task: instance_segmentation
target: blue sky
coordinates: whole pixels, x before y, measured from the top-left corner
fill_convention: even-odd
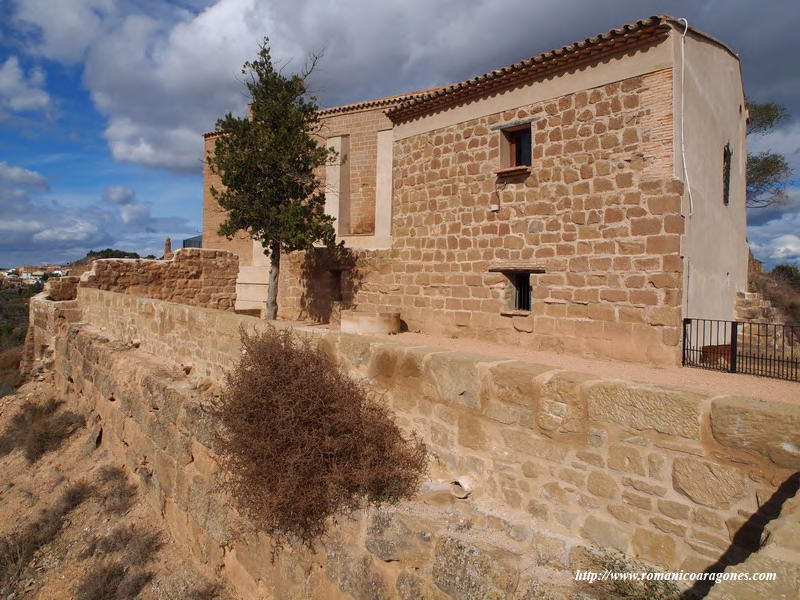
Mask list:
[[[329,105],[460,80],[651,14],[670,13],[723,40],[741,55],[747,94],[756,101],[774,100],[787,106],[793,115],[778,131],[750,142],[754,150],[771,148],[783,152],[796,172],[800,172],[800,68],[798,62],[800,15],[795,1],[712,0],[704,2],[607,1],[594,3],[553,0],[339,0],[0,0],[0,266],[76,259],[91,249],[114,247],[146,254],[160,254],[166,235],[177,241],[200,232],[202,201],[202,132],[213,129],[215,119],[228,111],[241,112],[245,103],[238,69],[255,54],[260,38],[270,36],[276,57],[292,69],[313,49],[325,54],[314,83],[321,103]],[[769,263],[797,262],[800,252],[800,187],[791,186],[787,205],[751,213],[750,241],[756,255]]]

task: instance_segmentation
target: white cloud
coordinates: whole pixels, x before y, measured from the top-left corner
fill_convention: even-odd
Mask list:
[[[216,119],[228,112],[241,112],[245,105],[240,69],[243,62],[255,56],[259,40],[270,37],[277,62],[297,69],[312,50],[326,52],[312,85],[324,104],[334,104],[461,80],[664,9],[661,2],[617,3],[597,7],[551,0],[440,0],[433,9],[427,0],[270,0],[182,0],[181,5],[165,0],[59,0],[58,10],[53,10],[53,0],[14,0],[13,22],[28,33],[24,38],[31,53],[67,64],[83,62],[83,79],[97,107],[107,118],[105,136],[112,154],[117,160],[198,172],[202,161],[202,132],[213,129]],[[795,29],[793,22],[755,13],[745,2],[732,3],[711,17],[706,9],[692,8],[691,22],[743,50],[747,66],[759,61],[768,65],[791,36],[780,32]],[[750,67],[756,90],[778,101],[800,94],[786,77],[777,88],[761,80],[772,69]],[[777,149],[786,146],[794,164],[800,136],[800,124],[789,131],[777,133],[754,144]],[[754,41],[741,33],[744,18],[754,26],[750,29],[770,32]]]
[[[0,219],[0,231],[6,232],[11,231],[37,232],[42,229],[42,223],[34,220],[12,219]]]
[[[66,242],[73,244],[81,242],[85,242],[97,239],[99,232],[97,224],[81,218],[73,217],[68,219],[67,223],[45,228],[35,233],[32,237],[33,243],[54,242]]]
[[[748,237],[752,251],[758,260],[766,261],[768,268],[781,263],[797,263],[800,259],[800,187],[791,187],[787,189],[788,201],[786,205],[771,207],[764,209],[750,209],[749,214],[749,220],[751,224],[748,228]]]
[[[112,15],[118,3],[114,0],[59,0],[56,6],[52,0],[16,0],[14,22],[19,27],[30,34],[29,51],[34,54],[68,63],[80,62],[88,46],[100,35],[104,25],[104,21]]]
[[[17,166],[8,165],[5,161],[0,161],[0,185],[6,184],[6,187],[23,186],[45,191],[49,189],[48,183],[45,177],[37,172]]]
[[[94,204],[80,209],[65,206],[49,193],[49,185],[42,175],[34,171],[0,162],[0,256],[11,265],[38,261],[42,256],[51,261],[68,261],[85,255],[88,250],[109,247],[117,247],[146,254],[160,254],[159,248],[163,247],[163,240],[167,235],[177,238],[193,236],[196,230],[186,219],[153,217],[151,202],[137,200],[134,190],[121,186],[108,186]]]
[[[132,203],[135,197],[135,193],[132,189],[122,186],[108,186],[103,191],[103,199],[107,202],[118,205],[124,205]]]
[[[266,3],[260,0],[219,0],[201,10],[187,11],[156,0],[137,3],[118,0],[69,0],[72,8],[87,21],[83,28],[71,17],[62,23],[45,9],[46,0],[18,3],[15,19],[39,33],[31,51],[69,64],[85,55],[84,80],[98,109],[107,116],[106,138],[113,156],[118,160],[198,172],[202,164],[202,132],[213,129],[216,120],[227,112],[242,113],[246,103],[240,70],[242,63],[254,57],[264,36],[270,37],[276,62],[290,70],[300,68],[311,51],[326,51],[312,85],[326,105],[458,80],[535,53],[554,45],[570,41],[547,32],[532,43],[529,26],[541,13],[557,5],[556,0],[542,0],[536,3],[443,1],[437,10],[449,15],[446,23],[430,17],[430,5],[422,0],[353,0],[337,3],[321,0],[286,0]],[[572,21],[587,22],[587,33],[598,33],[591,17],[579,14]],[[503,37],[485,24],[504,21]],[[513,5],[515,19],[508,20],[509,5]],[[493,47],[495,58],[486,53],[486,47]]]
[[[796,177],[800,177],[800,119],[781,127],[765,135],[752,135],[748,138],[749,152],[754,153],[765,151],[769,151],[776,152],[784,156],[792,169]]]
[[[14,112],[37,111],[44,111],[50,108],[52,104],[52,100],[49,94],[43,89],[44,83],[44,72],[39,68],[33,68],[26,74],[20,65],[18,57],[10,55],[0,67],[0,105]]]

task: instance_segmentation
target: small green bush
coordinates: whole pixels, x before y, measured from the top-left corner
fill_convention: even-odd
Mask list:
[[[356,381],[330,360],[310,339],[271,327],[261,334],[249,335],[242,330],[243,355],[229,376],[223,398],[215,413],[222,426],[217,446],[227,477],[226,484],[243,513],[247,514],[254,525],[272,537],[276,549],[293,539],[308,544],[326,531],[330,519],[370,504],[401,500],[414,495],[426,471],[427,459],[425,446],[415,435],[405,437],[393,420],[387,406],[371,391],[366,383]]]

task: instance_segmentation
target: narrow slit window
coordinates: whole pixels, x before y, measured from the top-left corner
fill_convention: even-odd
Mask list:
[[[532,139],[530,126],[526,128],[507,132],[506,135],[508,139],[509,153],[509,167],[528,166],[532,166]]]
[[[521,273],[513,273],[508,275],[514,287],[514,302],[513,309],[523,311],[531,311],[531,296],[530,273],[525,272]]]
[[[730,198],[730,182],[731,168],[733,152],[728,142],[723,149],[723,204],[728,206]]]
[[[330,270],[331,282],[331,300],[336,302],[340,302],[343,300],[342,271],[338,269]]]

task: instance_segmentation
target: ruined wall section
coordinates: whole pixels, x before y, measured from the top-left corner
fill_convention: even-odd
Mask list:
[[[233,311],[236,297],[236,279],[238,271],[238,257],[229,251],[186,248],[174,252],[171,257],[164,260],[134,259],[98,259],[93,262],[92,269],[81,276],[80,286],[118,292],[134,296],[164,300],[177,303]]]
[[[766,519],[760,508],[800,466],[796,448],[800,447],[800,408],[791,404],[747,398],[717,397],[684,389],[631,383],[534,364],[430,348],[410,347],[395,341],[302,328],[298,332],[317,336],[324,349],[351,373],[369,378],[386,396],[402,427],[420,432],[433,454],[431,477],[436,486],[458,480],[480,512],[528,542],[544,534],[564,565],[574,547],[593,545],[617,549],[664,567],[700,571],[728,552],[741,557],[739,545],[757,538]],[[138,350],[188,367],[192,376],[220,381],[239,355],[239,327],[256,330],[269,325],[255,318],[83,288],[78,292],[84,318],[98,333],[122,345],[136,343]]]

